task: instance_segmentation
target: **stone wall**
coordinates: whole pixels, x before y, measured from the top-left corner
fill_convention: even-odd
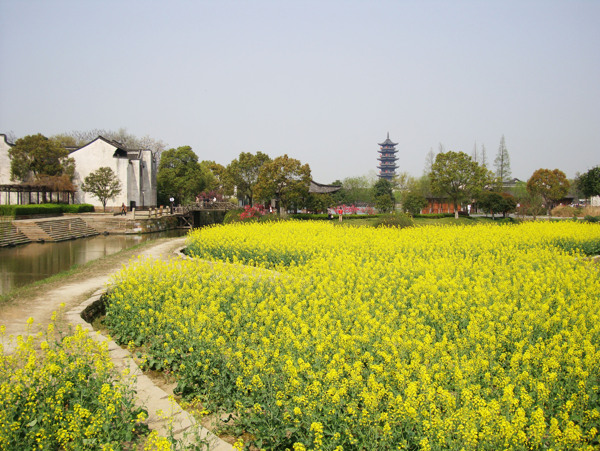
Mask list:
[[[118,217],[111,217],[107,215],[81,215],[86,223],[95,229],[100,233],[106,232],[112,234],[135,234],[159,232],[178,228],[178,222],[177,217],[167,216],[156,218],[146,218],[126,219]]]

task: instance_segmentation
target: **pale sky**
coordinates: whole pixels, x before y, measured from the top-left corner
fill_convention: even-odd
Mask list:
[[[241,153],[262,151],[274,157],[285,153],[310,165],[314,179],[322,184],[376,170],[378,144],[388,135],[397,144],[399,171],[421,176],[429,149],[438,150],[440,142],[446,150],[473,152],[473,147],[484,145],[491,165],[504,134],[514,176],[526,181],[536,168],[562,169],[570,178],[600,164],[600,1],[508,1],[254,0],[172,1],[88,0],[60,1],[0,0],[0,133],[12,132],[17,138],[38,132],[47,136],[77,130],[126,128],[131,134],[159,139],[174,147],[190,144],[201,160],[213,160],[225,165]]]

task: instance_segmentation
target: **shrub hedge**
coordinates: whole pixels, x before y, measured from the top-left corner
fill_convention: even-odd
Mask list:
[[[73,213],[94,212],[94,207],[89,204],[77,204],[73,205],[61,204],[31,204],[29,205],[0,205],[0,216],[21,216],[69,213]]]
[[[292,214],[288,216],[292,219],[301,220],[329,220],[331,219],[328,214],[314,214],[300,213],[298,214]],[[343,217],[344,220],[360,219],[377,218],[382,215],[356,214],[344,214]],[[338,215],[334,213],[333,218],[337,219]]]
[[[427,214],[419,214],[413,215],[413,218],[424,218],[433,219],[450,218],[454,218],[456,214],[452,213],[431,213]],[[459,211],[459,216],[462,217],[469,217],[468,213],[467,212]]]

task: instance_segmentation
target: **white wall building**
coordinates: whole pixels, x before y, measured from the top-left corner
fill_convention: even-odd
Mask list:
[[[71,151],[69,156],[75,160],[75,175],[73,181],[77,188],[75,203],[89,203],[96,206],[101,206],[100,201],[94,196],[81,190],[81,186],[86,176],[101,167],[108,167],[113,170],[120,182],[122,190],[120,195],[108,200],[107,207],[120,207],[123,203],[128,207],[134,206],[139,207],[149,207],[157,205],[157,190],[156,181],[157,165],[151,150],[137,150],[127,149],[118,143],[100,136],[83,147]]]
[[[9,184],[11,183],[10,178],[10,170],[11,164],[8,152],[12,144],[8,143],[7,138],[5,134],[0,134],[0,185]]]
[[[75,196],[75,203],[88,203],[101,208],[101,202],[94,196],[81,190],[81,186],[86,176],[101,167],[109,167],[115,173],[121,184],[121,194],[107,201],[107,207],[119,208],[123,203],[128,207],[151,207],[157,205],[157,186],[156,182],[157,162],[150,150],[125,149],[122,145],[99,136],[98,138],[79,148],[71,150],[69,156],[75,160],[75,172],[73,182],[77,189]],[[0,185],[6,185],[18,183],[10,180],[10,160],[8,151],[12,144],[8,143],[4,134],[0,134]],[[5,204],[10,203],[15,205],[18,201],[15,193],[11,193],[11,199],[7,198],[6,193],[0,193],[0,203]]]
[[[10,173],[11,163],[8,151],[12,145],[12,144],[8,142],[5,134],[0,134],[0,185],[8,185],[14,183],[10,179]],[[9,194],[5,192],[0,192],[0,204],[6,204],[10,203],[14,204],[18,202],[18,197],[17,193],[10,193],[10,200],[9,198]]]

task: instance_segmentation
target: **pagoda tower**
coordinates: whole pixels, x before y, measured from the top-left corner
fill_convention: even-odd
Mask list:
[[[399,143],[394,143],[390,140],[388,131],[387,138],[383,143],[379,143],[380,148],[378,161],[380,162],[378,167],[379,171],[378,176],[391,182],[396,175],[395,171],[397,168],[396,161],[399,159],[395,156],[398,151],[394,147]]]

